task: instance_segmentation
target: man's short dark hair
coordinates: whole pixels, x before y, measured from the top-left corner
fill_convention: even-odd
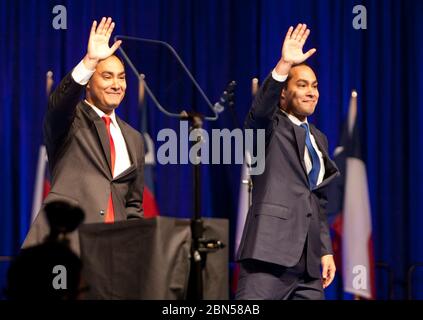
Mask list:
[[[116,54],[112,54],[119,59],[125,69],[125,65],[123,57],[122,57],[118,54],[114,53]]]
[[[315,74],[315,72],[311,66],[304,62],[301,63],[297,64],[296,64],[292,66],[288,74],[288,76],[286,80],[283,84],[283,89],[287,89],[288,84],[289,80],[293,77],[292,76],[291,70],[295,67],[301,66],[305,66],[309,67]]]
[[[124,68],[125,68],[125,66],[124,59],[118,54],[115,53],[110,56],[106,58],[99,61],[100,62],[105,60],[111,57],[115,57],[120,61]]]

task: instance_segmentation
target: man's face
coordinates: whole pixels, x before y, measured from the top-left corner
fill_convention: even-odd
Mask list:
[[[292,114],[302,121],[307,117],[313,114],[318,101],[319,95],[316,76],[312,69],[309,66],[302,65],[291,68],[290,73],[290,78],[285,89],[283,89],[281,93],[280,104],[283,110],[285,110],[288,114]]]
[[[121,102],[124,97],[126,89],[125,71],[122,62],[115,56],[110,56],[110,57],[98,63],[96,69],[87,86],[87,100],[107,114],[110,114]]]

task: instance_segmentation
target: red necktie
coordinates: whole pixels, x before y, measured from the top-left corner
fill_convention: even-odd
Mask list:
[[[111,168],[112,178],[113,176],[115,161],[115,148],[113,139],[110,130],[110,125],[111,121],[110,117],[106,116],[101,117],[105,122],[108,134],[110,147],[111,159]],[[108,204],[107,211],[105,219],[105,223],[113,223],[114,221],[114,211],[113,204],[112,193],[110,193]]]

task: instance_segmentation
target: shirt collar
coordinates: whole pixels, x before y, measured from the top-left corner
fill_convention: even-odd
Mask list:
[[[308,126],[308,121],[306,117],[305,120],[306,121],[300,121],[298,118],[291,114],[289,114],[285,111],[282,109],[280,110],[289,118],[291,122],[298,126],[301,126],[301,124],[306,123]]]
[[[101,118],[106,115],[107,116],[109,116],[113,125],[116,127],[118,127],[116,119],[116,118],[115,112],[114,109],[110,115],[107,115],[101,110],[92,104],[90,103],[85,99],[84,102],[90,106],[98,115]]]

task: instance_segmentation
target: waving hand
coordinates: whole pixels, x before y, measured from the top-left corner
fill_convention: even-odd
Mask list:
[[[315,48],[309,50],[305,53],[303,53],[303,47],[311,31],[308,29],[306,24],[298,24],[295,29],[291,26],[288,30],[283,43],[282,47],[281,58],[276,67],[276,71],[280,74],[288,74],[289,70],[292,65],[298,64],[303,62],[306,60],[316,52]]]
[[[110,37],[115,26],[115,24],[110,17],[108,18],[103,17],[97,27],[97,21],[94,21],[92,25],[88,43],[87,54],[84,60],[85,63],[88,68],[94,69],[99,61],[107,58],[112,55],[118,49],[122,42],[121,40],[116,41],[110,48],[109,43]]]

